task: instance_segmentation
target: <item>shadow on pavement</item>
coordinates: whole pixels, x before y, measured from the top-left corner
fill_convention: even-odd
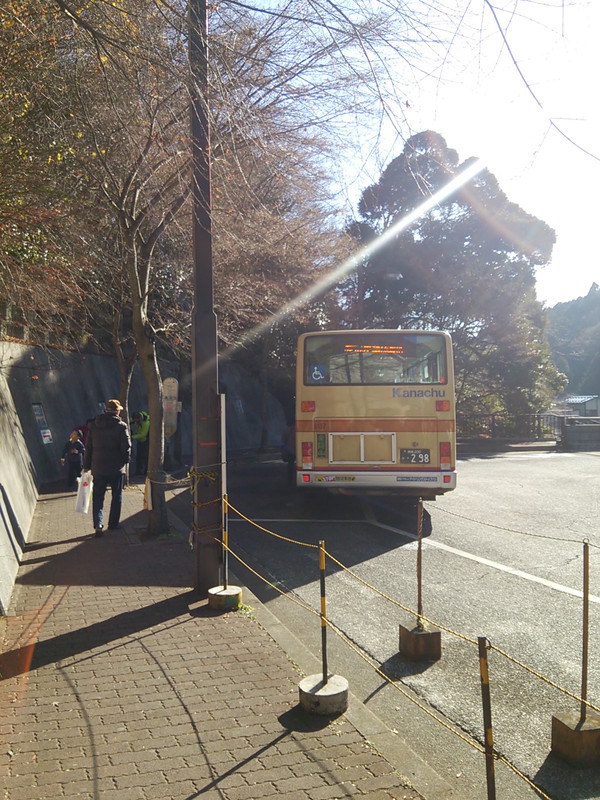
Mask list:
[[[569,798],[569,800],[591,800],[600,796],[600,775],[597,768],[576,768],[572,767],[551,752],[546,758],[544,762],[534,777],[534,782],[553,798]]]
[[[332,720],[341,715],[331,715],[331,716],[311,714],[303,709],[299,704],[293,708],[279,716],[278,719],[281,724],[287,731],[308,732],[314,732],[322,730],[328,727]]]
[[[418,675],[423,673],[437,662],[433,661],[416,661],[412,662],[405,659],[400,654],[396,653],[381,664],[380,669],[390,680],[397,681],[411,676]]]
[[[87,652],[100,646],[107,645],[126,636],[137,634],[156,625],[173,620],[181,616],[190,617],[189,605],[198,599],[196,594],[190,591],[142,608],[116,615],[100,622],[62,634],[46,640],[30,642],[0,655],[0,675],[5,679]]]
[[[127,517],[119,531],[107,531],[102,538],[95,538],[93,534],[45,542],[41,541],[29,544],[22,561],[22,570],[17,581],[21,585],[56,586],[153,586],[186,588],[192,585],[193,565],[187,542],[182,537],[170,536],[141,542],[140,535],[145,529],[146,512],[141,511]]]

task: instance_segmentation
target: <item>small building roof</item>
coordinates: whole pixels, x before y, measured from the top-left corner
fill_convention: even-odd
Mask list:
[[[584,396],[574,396],[566,398],[564,402],[568,404],[577,405],[584,404],[599,397],[598,395],[586,395]]]

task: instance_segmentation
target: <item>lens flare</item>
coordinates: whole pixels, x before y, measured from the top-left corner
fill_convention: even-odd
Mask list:
[[[443,187],[427,198],[418,206],[387,229],[378,237],[331,271],[311,287],[292,300],[266,320],[245,333],[237,344],[228,348],[225,355],[230,355],[245,344],[258,337],[272,326],[304,306],[358,268],[364,260],[369,258],[397,235],[450,196],[458,189],[462,187],[485,168],[484,162],[478,158]]]

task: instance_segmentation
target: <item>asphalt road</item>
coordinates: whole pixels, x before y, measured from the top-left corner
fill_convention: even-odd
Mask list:
[[[289,599],[320,610],[318,542],[347,569],[327,559],[327,617],[393,682],[391,686],[336,635],[328,633],[329,668],[349,679],[352,691],[467,800],[486,800],[485,759],[478,748],[483,739],[482,710],[477,637],[486,636],[495,648],[488,652],[495,748],[520,772],[557,800],[600,798],[600,769],[573,769],[551,753],[551,718],[556,713],[579,710],[579,703],[550,684],[581,694],[583,539],[590,542],[590,627],[587,700],[600,707],[600,453],[565,453],[532,451],[462,459],[457,490],[433,503],[425,503],[422,595],[424,616],[442,627],[442,658],[434,663],[411,663],[398,652],[398,624],[412,629],[416,618],[399,607],[417,610],[416,508],[389,498],[367,501],[351,496],[307,495],[286,486],[285,465],[275,459],[233,464],[228,471],[230,503],[263,528],[294,541],[285,541],[230,514],[230,547],[265,579],[241,575],[258,597],[316,655],[320,655],[320,619]],[[496,762],[498,800],[520,800],[540,796],[508,767]],[[244,568],[232,557],[231,569],[244,574]]]

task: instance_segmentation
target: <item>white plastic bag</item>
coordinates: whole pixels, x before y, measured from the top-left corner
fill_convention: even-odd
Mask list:
[[[75,509],[76,513],[87,514],[88,512],[93,480],[91,471],[83,471],[79,479],[78,492],[77,492]]]

